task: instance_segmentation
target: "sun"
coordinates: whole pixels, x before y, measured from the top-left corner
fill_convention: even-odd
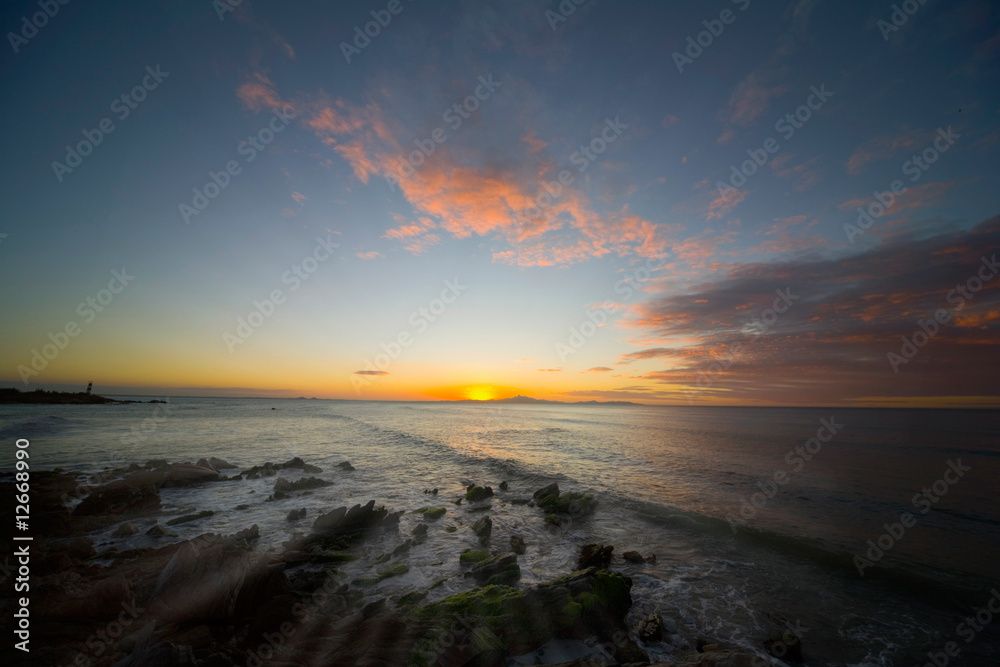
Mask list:
[[[478,385],[474,386],[466,387],[463,393],[465,399],[480,401],[485,401],[494,399],[498,395],[494,387],[486,385]]]

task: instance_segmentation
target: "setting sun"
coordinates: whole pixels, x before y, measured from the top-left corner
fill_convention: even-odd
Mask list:
[[[464,398],[471,400],[484,401],[493,399],[497,397],[497,393],[494,387],[486,385],[476,385],[478,386],[467,387],[463,393]]]

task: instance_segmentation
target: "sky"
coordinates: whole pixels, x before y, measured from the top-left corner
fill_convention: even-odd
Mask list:
[[[344,1],[182,0],[165,5],[70,3],[41,2],[3,3],[3,217],[0,227],[0,385],[78,390],[93,380],[96,392],[177,395],[304,396],[372,400],[489,399],[520,395],[559,401],[616,400],[675,405],[997,406],[1000,317],[1000,86],[1000,5],[984,0],[873,2],[724,0],[708,3],[533,1]]]

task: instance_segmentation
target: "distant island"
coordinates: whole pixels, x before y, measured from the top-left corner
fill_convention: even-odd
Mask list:
[[[565,405],[589,405],[612,406],[643,406],[643,404],[625,401],[582,401],[570,402],[539,399],[519,395],[514,397],[501,399],[478,400],[468,399],[448,402],[482,403],[521,404],[542,404]]]
[[[16,388],[0,388],[0,404],[122,404],[141,403],[145,401],[118,400],[83,392],[61,392],[38,389],[31,392],[22,392]],[[164,403],[167,401],[153,400],[148,403]]]

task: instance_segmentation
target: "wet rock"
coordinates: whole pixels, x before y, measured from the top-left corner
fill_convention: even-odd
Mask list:
[[[610,564],[614,547],[600,544],[587,544],[582,549],[578,561],[578,569],[584,569],[590,567],[606,568]]]
[[[232,469],[236,469],[237,467],[223,459],[219,458],[213,456],[209,458],[208,462],[213,469],[217,470]]]
[[[105,485],[94,490],[73,510],[73,517],[88,517],[112,514],[119,515],[136,515],[154,511],[160,508],[160,500],[156,487],[150,484],[146,485],[133,485],[121,480]]]
[[[470,502],[476,502],[493,496],[495,494],[490,486],[480,487],[474,484],[468,486],[466,490],[465,499]]]
[[[663,635],[663,621],[660,615],[653,613],[647,616],[640,621],[637,629],[637,634],[640,640],[644,642],[657,641],[661,640]]]
[[[429,521],[435,521],[444,516],[447,510],[441,507],[431,508],[433,507],[425,507],[417,510],[415,512],[423,515],[424,520]]]
[[[513,553],[508,553],[495,556],[488,557],[477,562],[465,576],[474,578],[481,585],[511,585],[520,579],[521,573],[517,560],[517,555]]]
[[[804,662],[801,641],[795,634],[790,631],[786,631],[783,635],[765,641],[764,646],[769,654],[786,662],[796,662],[800,663]]]
[[[625,635],[624,619],[631,604],[631,580],[619,573],[589,569],[522,591],[503,585],[489,585],[420,607],[413,613],[430,625],[416,626],[423,631],[414,651],[440,651],[437,664],[504,665],[507,657],[535,651],[553,638],[580,639],[595,634],[601,641],[610,641],[616,635]],[[436,640],[449,632],[454,640],[445,647]],[[514,554],[506,554],[515,563]]]
[[[127,537],[139,533],[139,528],[130,522],[126,522],[118,526],[112,534],[113,537],[120,538]]]
[[[349,510],[343,507],[321,515],[314,522],[312,528],[313,534],[306,539],[311,542],[335,542],[341,539],[349,541],[360,537],[368,531],[384,526],[397,524],[402,512],[391,513],[383,506],[375,508],[375,501],[371,500],[364,506],[356,505]]]
[[[189,486],[208,482],[217,481],[219,477],[219,472],[211,468],[188,464],[181,463],[171,465],[164,481],[163,487],[180,486]]]
[[[631,563],[643,563],[646,561],[643,557],[639,552],[635,551],[628,551],[623,553],[622,557],[627,561]]]
[[[331,486],[333,483],[314,477],[309,477],[300,479],[294,482],[290,482],[280,476],[276,481],[274,487],[275,493],[287,493]]]
[[[509,487],[509,486],[507,481],[502,481],[499,486],[500,490],[507,491]]]
[[[466,549],[460,554],[459,559],[460,563],[465,564],[474,564],[490,558],[489,552],[480,550]]]
[[[250,505],[246,504],[240,504],[235,507],[236,510],[245,510],[249,509]]]
[[[558,497],[560,492],[559,488],[557,483],[554,482],[534,492],[533,497],[536,501],[539,500],[550,497]]]
[[[655,554],[649,554],[645,559],[647,563],[654,564],[656,563],[657,558]]]
[[[166,522],[166,525],[173,526],[209,517],[214,515],[214,511],[207,510],[192,514],[183,516],[172,519]]]
[[[426,494],[437,495],[439,491],[439,489],[438,488],[434,488],[432,489],[426,489],[422,492]]]
[[[353,585],[365,587],[373,586],[388,578],[405,574],[409,571],[409,566],[403,562],[398,562],[389,566],[376,570],[375,574],[357,578],[352,581]]]
[[[148,470],[155,470],[164,468],[168,467],[168,462],[164,459],[154,459],[146,462],[144,467]]]
[[[413,529],[412,534],[417,537],[425,537],[428,531],[428,526],[424,523],[419,524]]]
[[[407,539],[392,551],[392,557],[397,557],[410,550],[414,543],[412,539]]]
[[[513,552],[517,554],[522,555],[526,553],[526,545],[525,541],[522,537],[515,535],[510,536],[510,541],[511,547]]]
[[[152,537],[175,537],[177,535],[167,530],[165,527],[158,523],[155,523],[151,528],[147,530],[146,535]]]
[[[317,466],[305,463],[300,457],[294,457],[282,464],[275,466],[276,469],[297,469],[307,473],[318,473],[323,472],[321,468]]]
[[[208,459],[202,458],[197,461],[195,465],[199,467],[208,468],[218,471],[218,469],[213,466],[209,463]]]
[[[346,460],[338,464],[337,464],[339,468],[345,471],[352,471],[357,470],[350,462]]]
[[[486,544],[490,538],[492,530],[492,519],[488,516],[484,516],[473,524],[471,528],[478,538],[481,544]]]
[[[294,521],[302,519],[306,516],[306,508],[302,508],[298,510],[294,510],[290,511],[286,518],[289,521]]]
[[[259,528],[257,524],[253,524],[250,528],[241,530],[232,535],[229,539],[236,542],[248,542],[259,539],[260,535],[259,532]]]

